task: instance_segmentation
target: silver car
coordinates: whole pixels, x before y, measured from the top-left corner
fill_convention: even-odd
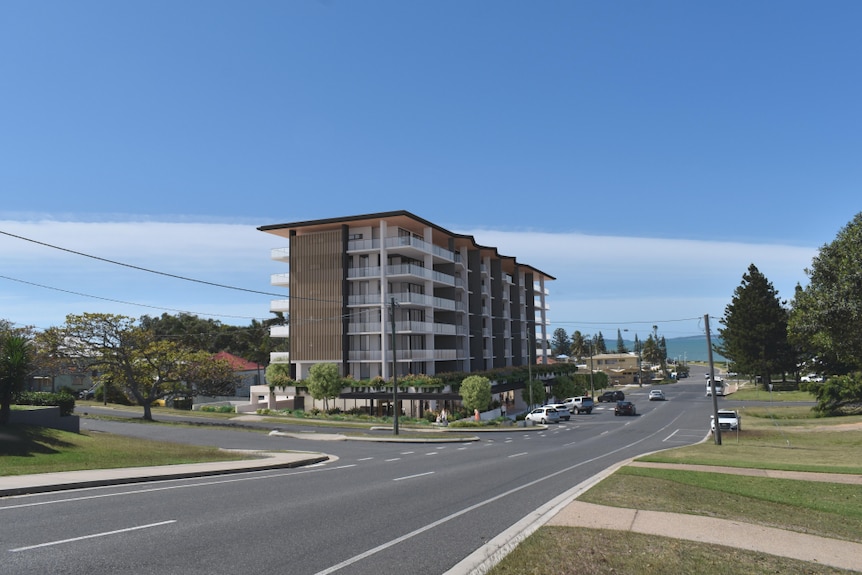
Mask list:
[[[555,409],[558,413],[559,419],[562,420],[569,421],[571,418],[571,413],[565,404],[548,404],[544,407],[551,407]]]
[[[525,420],[543,424],[552,423],[559,423],[560,419],[559,414],[555,408],[546,406],[542,406],[533,410],[525,416]]]

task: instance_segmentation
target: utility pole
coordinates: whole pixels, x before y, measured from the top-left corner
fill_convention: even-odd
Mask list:
[[[721,434],[718,416],[717,397],[715,386],[715,380],[713,358],[713,354],[711,344],[711,337],[709,323],[709,317],[707,313],[704,317],[708,350],[709,369],[711,393],[713,405],[714,439],[716,445],[721,445]]]
[[[391,337],[392,359],[393,389],[393,425],[394,435],[399,435],[399,417],[398,394],[396,346],[396,329],[395,312],[396,302],[394,297],[392,297],[390,310],[391,324]]]

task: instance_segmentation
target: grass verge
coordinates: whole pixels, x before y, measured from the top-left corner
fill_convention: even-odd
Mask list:
[[[93,433],[83,432],[78,434],[47,428],[11,425],[0,429],[0,476],[96,469],[148,466],[248,459],[248,454],[224,451],[214,447],[204,447],[144,440],[103,433]]]
[[[662,469],[625,466],[586,492],[578,499],[602,505],[709,516],[862,543],[862,491],[859,486],[808,481],[742,476],[677,469]],[[720,546],[626,532],[571,527],[543,526],[490,571],[491,575],[554,573],[568,574],[651,573],[746,574],[786,573],[815,574],[851,573],[821,565]],[[639,459],[645,461],[786,470],[862,474],[862,417],[820,418],[812,416],[810,408],[794,406],[744,409],[741,433],[725,433],[720,447],[712,441],[653,454]]]

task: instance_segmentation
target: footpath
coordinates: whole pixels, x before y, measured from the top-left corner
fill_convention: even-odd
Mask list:
[[[862,486],[862,475],[800,472],[678,464],[626,461],[612,467],[573,488],[495,538],[451,569],[445,575],[477,575],[486,573],[531,534],[544,525],[625,531],[731,547],[769,554],[862,573],[862,543],[812,535],[733,520],[686,514],[613,507],[578,501],[577,497],[624,465],[692,470],[717,473],[858,485]]]

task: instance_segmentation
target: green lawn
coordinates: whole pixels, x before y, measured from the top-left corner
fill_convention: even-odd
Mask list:
[[[602,505],[713,516],[862,543],[862,492],[860,486],[712,473],[696,471],[625,466],[583,494],[579,499]],[[795,573],[828,574],[849,572],[808,563],[715,545],[617,531],[545,526],[528,538],[491,571],[491,575],[528,575],[550,572],[567,574],[656,573],[697,573],[702,575]],[[722,446],[711,441],[658,453],[639,459],[646,461],[805,471],[862,474],[862,417],[814,418],[808,408],[775,406],[743,409],[743,432],[723,434]]]
[[[220,450],[214,447],[202,447],[137,439],[103,433],[71,433],[54,429],[15,425],[0,428],[0,476],[107,468],[115,468],[247,459],[250,455]]]

